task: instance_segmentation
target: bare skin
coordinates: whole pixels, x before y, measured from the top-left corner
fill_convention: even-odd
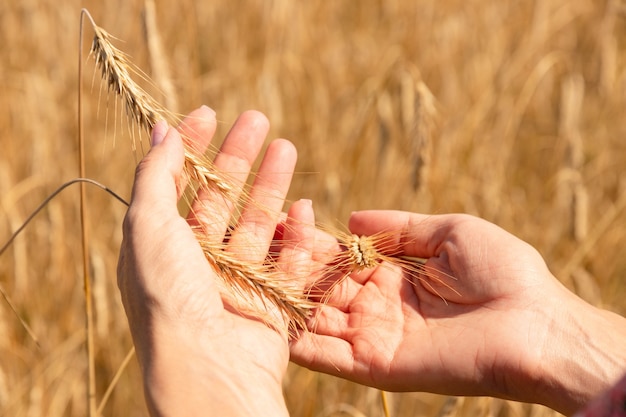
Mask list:
[[[421,391],[463,395],[485,395],[544,404],[569,415],[616,381],[626,370],[626,319],[587,304],[561,285],[553,276],[536,250],[493,224],[467,215],[428,216],[404,212],[370,211],[352,213],[349,226],[352,233],[363,236],[395,230],[404,255],[429,259],[427,265],[460,294],[435,283],[436,294],[419,280],[410,281],[401,269],[386,265],[350,275],[335,288],[328,305],[320,308],[308,331],[289,343],[286,335],[272,330],[257,320],[237,314],[219,294],[215,275],[196,241],[190,225],[204,224],[215,239],[223,240],[231,207],[211,193],[201,193],[188,219],[181,218],[175,205],[185,185],[182,181],[183,147],[179,132],[160,123],[153,133],[154,146],[138,167],[131,205],[126,218],[118,272],[118,282],[143,375],[146,400],[152,416],[193,415],[218,409],[221,416],[288,415],[281,388],[289,359],[309,368],[388,390]],[[320,256],[334,246],[326,236],[311,229],[314,217],[310,202],[300,201],[291,205],[286,220],[249,206],[229,241],[234,252],[243,250],[236,239],[255,240],[258,251],[240,254],[253,259],[264,259],[272,242],[277,227],[285,233],[278,262],[286,274],[300,280],[303,272],[319,269],[328,258]],[[258,112],[246,112],[235,122],[214,164],[244,182],[268,132],[268,120]],[[262,203],[280,213],[296,160],[296,151],[288,141],[276,140],[267,148],[252,192],[258,198],[273,195]],[[205,107],[193,112],[182,129],[203,150],[215,133],[215,114]],[[279,227],[284,220],[290,227]]]
[[[427,265],[433,271],[442,271],[439,278],[456,289],[458,294],[430,280],[438,294],[418,280],[410,281],[399,269],[386,265],[351,276],[337,287],[327,306],[323,307],[310,327],[315,331],[305,333],[291,345],[292,360],[304,366],[382,389],[397,391],[425,391],[445,394],[494,396],[521,401],[541,403],[566,414],[571,414],[614,383],[626,370],[626,320],[622,317],[593,307],[571,293],[555,279],[536,250],[493,224],[467,215],[449,215],[429,216],[394,211],[367,211],[353,213],[349,226],[353,233],[367,235],[393,230],[402,231],[396,236],[404,236],[403,254],[428,259]]]
[[[118,282],[144,379],[144,389],[148,407],[152,416],[193,415],[209,410],[219,410],[222,416],[265,415],[287,415],[281,387],[289,356],[287,337],[254,320],[241,316],[222,301],[216,285],[215,273],[206,261],[189,225],[201,222],[213,230],[214,239],[223,239],[227,224],[219,224],[214,213],[227,214],[231,209],[220,199],[205,193],[200,196],[188,221],[178,215],[176,204],[182,189],[183,144],[177,131],[158,124],[153,135],[154,146],[138,167],[132,199],[124,225],[124,236],[118,269]],[[269,126],[266,118],[258,112],[246,112],[237,121],[228,135],[215,162],[217,168],[233,173],[242,184],[260,150]],[[296,160],[295,147],[285,140],[276,140],[270,145],[263,159],[253,191],[259,196],[271,194],[278,197],[263,202],[277,212],[281,211]],[[251,206],[245,210],[244,219],[234,232],[230,241],[237,240],[237,233],[245,233],[248,240],[252,229],[257,248],[269,247],[279,218],[271,218]],[[182,130],[205,148],[215,131],[215,114],[206,107],[191,113]],[[290,214],[296,217],[303,213],[291,230],[295,230],[312,212],[307,202],[297,202],[291,207]],[[294,245],[283,249],[290,259],[307,249],[306,243],[298,244],[295,236],[287,236]],[[264,259],[267,251],[243,255]]]

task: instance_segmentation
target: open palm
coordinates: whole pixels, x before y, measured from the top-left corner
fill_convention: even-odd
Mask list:
[[[350,223],[351,231],[362,236],[397,230],[396,247],[401,247],[402,255],[425,258],[428,275],[414,276],[393,263],[384,263],[376,268],[352,274],[336,285],[326,304],[319,311],[310,327],[291,347],[292,360],[307,367],[387,390],[404,391],[425,391],[464,395],[501,395],[501,379],[519,380],[536,359],[547,339],[544,316],[549,305],[545,301],[553,293],[565,291],[549,272],[539,254],[530,246],[488,222],[467,215],[425,216],[401,212],[370,212],[353,213]]]
[[[244,206],[235,228],[229,225],[234,205],[212,189],[200,189],[186,220],[178,214],[177,201],[185,187],[183,169],[183,143],[177,130],[159,124],[153,133],[165,138],[154,146],[138,167],[131,203],[124,224],[124,235],[118,269],[118,283],[144,378],[148,403],[153,415],[180,415],[186,413],[178,407],[184,403],[194,415],[209,404],[224,415],[258,415],[260,409],[278,416],[286,413],[281,387],[289,356],[286,334],[270,328],[255,318],[241,314],[222,297],[217,274],[205,257],[192,228],[200,228],[206,239],[222,245],[230,226],[228,241],[223,250],[250,263],[261,262],[267,257],[277,225],[284,220],[280,215],[296,161],[295,147],[285,140],[277,140],[269,144],[250,192],[256,204]],[[229,173],[234,195],[241,192],[253,164],[263,145],[269,126],[266,118],[258,112],[246,112],[237,121],[227,136],[214,161],[216,169]],[[202,108],[189,115],[179,129],[199,153],[203,152],[215,132],[215,114],[207,108]],[[297,201],[292,207],[287,222],[293,222],[293,227],[286,227],[286,243],[282,253],[289,259],[297,258],[302,246],[296,239],[307,235],[297,230],[313,215],[310,206]],[[257,393],[259,385],[265,388],[262,393]]]

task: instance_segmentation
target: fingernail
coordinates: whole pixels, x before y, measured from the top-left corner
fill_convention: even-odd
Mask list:
[[[214,110],[211,108],[205,105],[201,105],[200,109],[202,109],[202,111],[206,112],[210,115],[214,115],[213,116],[216,114]]]
[[[312,200],[308,199],[301,199],[301,201],[311,207],[312,207]]]
[[[153,147],[163,142],[163,140],[168,130],[168,126],[165,121],[161,120],[156,123],[153,128],[151,134],[151,146]]]

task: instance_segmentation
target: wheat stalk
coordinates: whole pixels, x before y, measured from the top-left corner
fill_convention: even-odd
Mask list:
[[[133,80],[131,73],[138,73],[124,52],[113,45],[112,41],[114,37],[97,25],[87,13],[94,30],[94,36],[90,51],[90,55],[94,57],[96,67],[100,70],[101,76],[109,91],[115,94],[123,102],[126,114],[130,121],[140,128],[150,132],[158,121],[164,120],[171,124],[178,121],[176,115],[164,107]],[[185,146],[185,174],[188,179],[197,183],[201,187],[216,189],[231,202],[236,202],[243,198],[233,191],[234,187],[225,174],[219,172],[213,168],[212,161],[194,152],[190,147]]]
[[[260,264],[234,257],[226,250],[223,244],[207,238],[205,230],[197,229],[195,233],[207,259],[222,281],[223,293],[231,304],[244,313],[260,318],[268,325],[280,329],[286,325],[290,334],[306,328],[306,321],[317,304],[311,301],[312,296],[320,296],[322,301],[326,300],[329,290],[320,294],[306,293],[287,282],[279,269],[271,263]],[[136,73],[126,55],[112,44],[113,37],[91,20],[95,33],[90,54],[95,57],[95,62],[108,89],[123,101],[129,120],[149,133],[158,120],[176,121],[176,117],[136,84],[130,73]],[[448,287],[425,267],[414,259],[395,257],[377,249],[376,245],[385,240],[383,236],[358,236],[330,230],[330,234],[335,236],[342,250],[330,255],[337,258],[329,265],[324,265],[320,271],[311,271],[314,276],[322,277],[321,281],[336,275],[338,269],[344,271],[343,277],[333,283],[333,287],[350,274],[364,269],[377,267],[385,261],[401,265],[413,277],[417,275],[436,293],[435,289],[424,278],[431,278]],[[217,170],[210,159],[193,151],[190,145],[185,144],[185,176],[200,189],[216,191],[235,207],[242,202],[254,203],[246,192],[239,194],[238,189],[226,174]]]
[[[196,230],[196,235],[207,259],[221,280],[223,293],[229,301],[242,312],[260,318],[267,324],[278,329],[284,329],[286,323],[288,332],[292,334],[299,329],[306,328],[306,320],[315,304],[308,300],[301,290],[285,283],[278,270],[271,265],[258,264],[245,260],[237,259],[224,250],[224,245],[206,237],[206,230]],[[173,123],[176,119],[175,115],[160,104],[134,81],[131,73],[138,73],[131,64],[125,53],[112,44],[113,37],[103,29],[97,26],[87,12],[94,30],[94,37],[90,52],[108,90],[118,97],[123,103],[130,122],[149,133],[160,119]],[[211,160],[194,152],[190,145],[186,142],[184,176],[199,189],[214,190],[235,206],[243,201],[251,201],[246,193],[241,194],[227,175],[215,169]]]

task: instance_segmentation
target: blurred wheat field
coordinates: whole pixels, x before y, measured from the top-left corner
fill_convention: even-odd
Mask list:
[[[65,181],[78,176],[77,145],[78,30],[80,7],[87,7],[99,25],[121,40],[117,44],[154,80],[168,70],[173,88],[163,99],[183,114],[204,103],[217,110],[221,136],[241,111],[252,108],[263,111],[273,123],[270,137],[285,137],[296,143],[300,157],[290,198],[311,198],[322,221],[344,223],[353,209],[390,208],[430,213],[467,212],[494,222],[536,246],[559,279],[589,302],[626,315],[626,141],[626,6],[620,1],[555,0],[528,2],[475,0],[361,1],[267,1],[155,2],[157,33],[164,47],[160,58],[148,45],[156,30],[146,23],[144,1],[4,0],[0,7],[0,245],[44,198]],[[86,414],[86,367],[77,188],[70,188],[54,199],[0,258],[0,284],[39,340],[38,348],[4,301],[0,307],[0,416],[81,416]],[[101,191],[88,188],[91,264],[95,300],[98,399],[102,395],[132,345],[116,287],[115,270],[125,207]],[[135,165],[142,152],[133,152],[121,107],[101,92],[91,59],[85,62],[85,119],[89,176],[128,198]],[[382,410],[378,391],[291,366],[284,390],[292,416],[381,416]],[[548,416],[557,414],[542,407],[484,398],[449,398],[428,394],[389,394],[392,416]],[[146,415],[138,369],[134,361],[123,373],[102,415]],[[86,29],[85,52],[93,33]]]

